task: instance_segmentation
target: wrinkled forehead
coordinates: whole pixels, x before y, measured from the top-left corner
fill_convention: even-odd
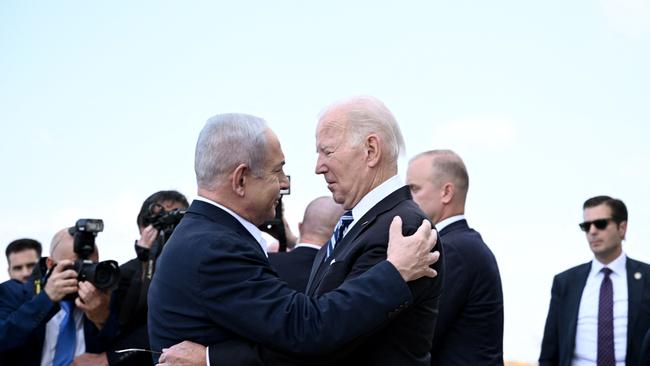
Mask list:
[[[266,147],[267,153],[265,158],[267,164],[276,165],[284,162],[285,158],[281,146],[279,139],[275,133],[270,129],[265,130],[266,140]]]
[[[335,113],[329,113],[322,116],[317,125],[316,134],[316,140],[317,146],[324,143],[331,144],[338,144],[344,141],[348,134],[349,124],[345,116]]]

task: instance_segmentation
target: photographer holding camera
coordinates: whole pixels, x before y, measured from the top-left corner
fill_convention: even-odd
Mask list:
[[[120,266],[121,278],[119,286],[115,293],[117,311],[119,315],[120,331],[114,343],[109,347],[108,360],[110,365],[153,365],[150,353],[133,351],[117,353],[113,351],[125,349],[149,349],[147,325],[147,295],[150,282],[155,270],[155,261],[165,243],[180,220],[189,205],[185,196],[176,190],[166,190],[154,193],[144,201],[137,217],[137,223],[141,238],[135,242],[135,250],[137,257]]]
[[[35,270],[31,278],[24,284],[12,279],[0,285],[0,364],[15,365],[101,365],[106,359],[102,353],[116,331],[117,320],[110,312],[111,286],[117,283],[119,272],[114,261],[108,261],[97,264],[98,256],[93,237],[104,227],[100,220],[91,220],[94,224],[101,223],[101,227],[87,227],[82,223],[89,220],[79,220],[76,227],[62,229],[53,236],[50,248],[50,257],[46,259],[47,274],[41,278],[41,271]]]

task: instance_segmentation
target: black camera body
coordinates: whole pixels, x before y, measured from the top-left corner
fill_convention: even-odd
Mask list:
[[[78,257],[71,269],[75,270],[78,274],[77,281],[89,281],[97,288],[101,290],[112,289],[116,288],[120,279],[120,270],[117,262],[113,260],[102,261],[97,263],[92,262],[89,258],[95,250],[95,239],[98,233],[103,231],[104,225],[102,219],[79,219],[73,228],[70,228],[69,232],[74,238],[74,251]]]
[[[167,211],[161,208],[155,212],[151,212],[149,216],[143,218],[143,222],[145,226],[151,225],[160,232],[164,233],[165,238],[169,239],[168,238],[184,216],[186,211],[178,209],[174,209],[170,211]],[[151,207],[149,211],[155,211]]]

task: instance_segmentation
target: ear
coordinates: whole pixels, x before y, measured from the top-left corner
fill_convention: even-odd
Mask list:
[[[46,266],[48,269],[52,269],[54,267],[55,263],[50,257],[47,257],[46,260]]]
[[[366,159],[368,167],[374,167],[378,165],[380,161],[381,157],[380,140],[378,135],[374,134],[371,134],[366,137],[364,147],[367,153]]]
[[[444,204],[449,204],[453,198],[455,194],[455,188],[453,184],[449,182],[448,182],[443,185],[443,186],[441,190],[441,202]]]
[[[245,189],[247,176],[250,169],[244,164],[240,164],[233,172],[231,176],[231,186],[233,191],[237,195],[241,197],[245,196]]]
[[[620,235],[622,239],[625,239],[626,232],[627,226],[627,221],[622,221],[618,226],[619,235]]]

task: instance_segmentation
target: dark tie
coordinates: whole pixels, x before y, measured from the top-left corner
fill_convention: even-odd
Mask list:
[[[59,332],[55,349],[55,353],[53,362],[53,366],[68,366],[73,362],[76,345],[76,329],[74,315],[74,306],[72,302],[68,301],[61,301],[60,304],[61,308],[65,311],[64,317],[59,327]]]
[[[598,313],[598,332],[597,355],[597,366],[615,366],[616,363],[615,358],[613,312],[613,287],[610,275],[613,271],[605,266],[601,271],[605,274],[602,281],[600,289]]]
[[[353,221],[352,211],[346,211],[342,216],[336,226],[333,234],[331,238],[327,244],[327,254],[326,258],[329,258],[335,247],[338,242],[342,239],[345,230]]]

